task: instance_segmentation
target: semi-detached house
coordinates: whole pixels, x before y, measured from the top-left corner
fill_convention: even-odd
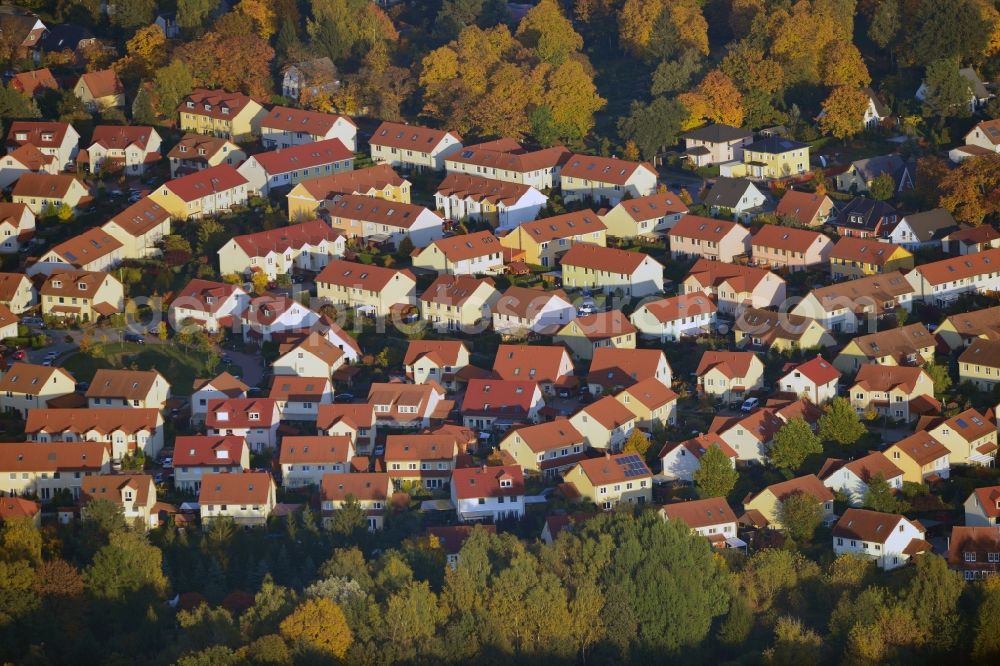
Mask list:
[[[786,286],[784,279],[768,270],[754,267],[737,265],[702,258],[695,263],[681,284],[681,292],[688,295],[701,292],[714,297],[719,312],[732,317],[745,305],[762,309],[779,305],[785,300]]]
[[[410,203],[410,182],[400,176],[387,163],[357,170],[341,172],[304,181],[293,187],[286,197],[288,205],[289,221],[298,221],[316,218],[324,208],[346,195],[358,195],[403,203]]]
[[[448,435],[422,434],[390,435],[386,438],[384,459],[386,471],[397,488],[412,485],[432,489],[440,489],[446,487],[451,481],[452,474],[459,451],[455,439]]]
[[[113,275],[102,272],[57,270],[46,279],[39,291],[39,298],[42,314],[68,318],[74,318],[84,321],[92,321],[124,310],[124,287]]]
[[[620,238],[634,238],[639,236],[654,237],[671,229],[689,210],[674,192],[667,191],[622,201],[602,217],[609,236]]]
[[[44,154],[56,157],[61,169],[69,168],[74,162],[79,148],[80,134],[68,123],[44,121],[16,121],[11,124],[7,137],[7,146],[9,150],[13,150],[24,145],[32,145]]]
[[[333,139],[338,139],[352,153],[357,149],[356,140],[357,126],[349,117],[345,116],[282,106],[273,106],[260,121],[261,139],[264,147],[271,149],[286,148]]]
[[[170,303],[168,314],[168,320],[175,331],[185,328],[202,328],[211,333],[223,328],[231,328],[239,319],[249,303],[250,297],[239,285],[196,279],[191,280]]]
[[[524,223],[501,238],[501,245],[520,257],[525,263],[547,267],[557,265],[558,258],[576,243],[584,242],[603,246],[606,245],[607,227],[595,212],[588,210],[582,210]]]
[[[346,249],[346,239],[340,231],[333,229],[323,220],[313,220],[297,224],[233,237],[218,250],[220,270],[222,275],[235,274],[244,275],[262,271],[272,281],[279,276],[297,271],[320,272],[332,259],[344,257]]]
[[[461,234],[435,240],[425,247],[413,253],[413,267],[451,275],[472,275],[495,274],[504,271],[503,248],[495,235],[490,231],[481,231],[468,234]]]
[[[892,462],[884,453],[877,451],[851,461],[828,459],[818,473],[819,478],[823,480],[824,485],[839,493],[846,495],[851,506],[861,506],[864,502],[869,485],[875,478],[880,476],[896,491],[902,490],[903,471]]]
[[[96,174],[102,170],[111,171],[123,170],[126,175],[140,175],[144,173],[147,164],[158,162],[162,156],[160,152],[161,138],[154,128],[146,126],[132,126],[100,125],[94,128],[89,147],[78,154],[78,163],[83,162],[89,169],[90,173]]]
[[[74,499],[79,499],[82,479],[88,474],[107,473],[111,471],[111,462],[107,448],[100,442],[18,442],[14,443],[0,443],[0,495],[8,496],[33,495],[44,501],[52,499],[61,491],[68,491]]]
[[[175,440],[173,459],[174,485],[177,489],[197,493],[200,489],[202,477],[208,473],[228,473],[237,474],[250,469],[250,451],[243,437],[235,436],[194,435],[192,436],[178,436]]]
[[[40,274],[49,275],[58,270],[76,269],[95,272],[110,271],[119,265],[122,259],[122,243],[99,227],[93,227],[53,247],[40,257],[37,262],[27,268],[25,272],[32,277]]]
[[[878,568],[888,571],[904,565],[915,555],[932,551],[932,546],[924,539],[925,531],[919,523],[899,515],[854,508],[848,508],[833,529],[833,552],[837,556],[848,554],[860,555],[874,560]]]
[[[684,215],[673,227],[669,233],[671,255],[674,259],[696,257],[730,263],[738,256],[749,256],[751,247],[749,230],[738,223],[692,215]]]
[[[447,219],[455,221],[467,220],[487,222],[499,231],[508,231],[521,224],[535,219],[547,202],[547,197],[535,188],[527,185],[459,173],[449,173],[435,191],[435,207]]]
[[[260,135],[260,124],[267,112],[258,102],[242,93],[219,90],[196,89],[182,101],[178,108],[181,130],[227,139],[238,143],[243,140],[248,140]]]
[[[17,412],[23,420],[26,416],[29,410],[48,406],[48,401],[71,394],[75,391],[75,379],[70,373],[61,368],[16,362],[12,364],[0,377],[0,409],[6,412]]]
[[[557,146],[531,151],[525,149],[513,139],[502,138],[494,141],[463,147],[461,151],[452,152],[445,160],[445,169],[451,174],[461,174],[482,177],[531,187],[539,191],[550,189],[559,184],[560,170],[572,154],[565,147]]]
[[[372,160],[377,163],[386,163],[392,166],[420,171],[426,169],[440,171],[444,169],[446,157],[462,149],[462,139],[457,133],[400,123],[386,121],[379,126],[369,139]]]
[[[737,537],[737,519],[724,497],[717,497],[671,503],[661,507],[660,514],[666,520],[678,520],[690,527],[693,532],[708,539],[712,546],[717,548],[732,547],[745,547],[746,543]]]
[[[223,474],[207,473],[202,478],[198,501],[202,527],[208,530],[215,519],[228,517],[237,527],[264,527],[276,504],[276,486],[269,472],[247,472],[239,474]]]
[[[11,254],[19,252],[26,242],[34,236],[36,219],[34,214],[24,203],[16,203],[0,202],[0,254]]]
[[[686,336],[697,336],[713,330],[716,318],[717,307],[714,301],[705,293],[694,292],[643,303],[630,316],[630,321],[638,330],[641,336],[652,338],[659,338],[661,342],[674,341]]]
[[[275,449],[278,443],[277,432],[280,421],[279,409],[275,400],[266,398],[225,398],[208,401],[206,417],[206,427],[209,435],[218,436],[242,436],[252,451],[258,453]]]
[[[1000,291],[1000,248],[992,248],[976,254],[960,256],[920,265],[906,273],[906,278],[915,292],[914,297],[938,307],[946,307],[962,295],[968,293],[980,293]]]
[[[791,313],[814,319],[830,331],[850,333],[860,332],[866,329],[874,331],[878,318],[893,313],[898,306],[909,312],[912,308],[914,290],[902,273],[898,272],[870,276],[813,289],[792,309]]]
[[[560,289],[548,291],[539,289],[515,286],[510,285],[493,307],[493,330],[502,335],[511,336],[523,336],[529,333],[551,334],[574,318],[578,312],[567,295]]]
[[[611,510],[621,502],[643,505],[652,502],[652,473],[639,455],[632,453],[623,453],[584,460],[578,463],[564,475],[565,483],[571,484],[580,497],[595,504],[603,510]]]
[[[552,479],[558,476],[578,462],[586,458],[588,447],[584,437],[565,417],[553,421],[519,427],[508,433],[501,441],[499,446],[500,450],[508,454],[526,471],[540,475],[547,479]]]
[[[921,367],[884,365],[868,363],[861,366],[849,391],[849,399],[852,406],[860,414],[873,413],[906,423],[914,420],[917,416],[936,412],[940,410],[940,404],[934,397],[933,381]]]
[[[279,349],[279,356],[271,365],[276,376],[322,377],[331,380],[337,371],[348,361],[345,352],[320,331],[313,331],[301,342],[284,345]]]
[[[457,388],[458,374],[470,364],[469,350],[464,342],[456,340],[410,340],[403,361],[407,379],[417,384],[422,384],[432,380],[451,390]]]
[[[131,205],[113,217],[100,228],[123,245],[120,251],[122,259],[142,259],[158,256],[161,252],[158,245],[166,235],[170,235],[171,225],[170,213],[150,198],[146,197]]]
[[[319,487],[327,474],[345,474],[350,472],[351,462],[355,454],[353,444],[349,436],[287,436],[282,439],[279,456],[279,461],[281,472],[281,486],[287,488],[298,488],[310,486]]]
[[[598,349],[605,347],[635,349],[637,330],[620,310],[611,310],[578,317],[559,329],[552,340],[556,344],[565,345],[576,358],[591,359]]]
[[[188,133],[183,136],[167,154],[172,179],[184,175],[219,165],[223,163],[236,168],[247,158],[246,152],[234,143],[226,139],[194,133]]]
[[[241,316],[241,327],[244,341],[267,342],[274,341],[283,342],[290,338],[299,337],[312,330],[313,326],[321,319],[315,311],[284,295],[265,294],[252,298]]]
[[[933,361],[936,342],[933,336],[921,322],[853,338],[840,352],[834,360],[834,365],[844,373],[853,373],[866,363],[873,363],[883,365],[922,365]]]
[[[74,442],[89,441],[100,442],[108,448],[112,459],[120,460],[126,455],[141,450],[145,456],[155,458],[164,445],[163,420],[160,411],[154,408],[129,408],[114,407],[105,409],[40,408],[29,410],[25,426],[25,432],[29,440],[35,442]]]
[[[290,188],[303,181],[313,178],[353,169],[354,154],[338,139],[330,139],[318,142],[300,145],[252,155],[238,167],[238,171],[248,182],[247,191],[252,194],[268,195],[274,190],[281,188]]]
[[[362,314],[378,317],[387,317],[394,306],[399,304],[416,305],[416,280],[408,270],[398,270],[340,260],[333,260],[316,276],[317,294],[318,298],[331,303],[335,306],[347,306]]]
[[[54,175],[60,173],[60,166],[56,157],[42,153],[39,149],[30,144],[25,144],[9,152],[0,159],[0,187],[5,189],[9,187],[25,174],[30,173],[41,173]]]
[[[443,421],[454,407],[454,401],[445,399],[445,389],[435,382],[430,381],[420,385],[405,384],[399,382],[373,383],[369,389],[368,402],[373,407],[376,424],[389,427],[408,428],[416,427],[425,428],[430,427],[432,421]]]
[[[663,292],[663,265],[645,253],[612,248],[586,243],[576,243],[561,258],[562,284],[571,288],[588,288],[610,293],[621,292],[625,297],[636,298]]]
[[[146,371],[125,369],[101,368],[97,370],[85,393],[88,408],[101,409],[120,407],[164,409],[170,396],[170,384],[156,369]]]
[[[560,172],[560,185],[564,201],[568,203],[590,199],[596,202],[606,201],[612,205],[617,205],[626,194],[635,197],[651,195],[656,191],[657,181],[657,170],[649,163],[578,154],[574,154],[567,159]]]
[[[4,305],[15,314],[21,314],[36,304],[38,300],[31,280],[23,273],[0,273],[0,304]]]
[[[393,484],[389,474],[382,472],[357,472],[349,474],[328,474],[324,476],[321,484],[322,504],[322,519],[325,528],[330,529],[336,511],[341,509],[348,500],[356,501],[365,513],[369,531],[376,531],[382,529],[387,506],[393,495]]]
[[[757,266],[784,269],[794,272],[827,266],[833,244],[829,237],[814,231],[776,225],[765,224],[753,235],[750,242],[752,263]]]
[[[488,466],[487,465],[455,469],[452,476],[451,489],[451,498],[456,510],[458,521],[465,522],[487,521],[494,522],[506,519],[519,519],[524,516],[525,506],[525,492],[523,471],[519,465]]]
[[[431,324],[435,329],[445,331],[462,331],[468,333],[480,332],[488,327],[491,321],[493,307],[500,297],[491,278],[478,279],[465,275],[453,275],[441,274],[420,296],[421,319]]]
[[[248,182],[236,169],[227,164],[220,164],[167,182],[160,186],[149,195],[151,199],[169,212],[173,218],[182,220],[220,214],[228,211],[237,206],[247,205],[248,189]]]
[[[350,238],[361,238],[367,243],[389,244],[397,248],[404,238],[409,238],[415,247],[424,247],[443,236],[443,221],[437,213],[419,205],[382,199],[359,194],[345,194],[335,201],[324,204],[320,210],[320,216],[329,221],[332,227]]]
[[[11,192],[12,202],[26,205],[36,215],[48,214],[67,208],[75,211],[83,199],[88,196],[88,190],[82,182],[73,176],[64,174],[54,175],[42,172],[36,173],[24,173],[16,182]]]

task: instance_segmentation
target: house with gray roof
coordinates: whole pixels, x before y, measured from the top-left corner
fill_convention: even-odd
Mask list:
[[[701,127],[681,135],[686,147],[685,156],[693,162],[697,167],[701,167],[731,161],[741,161],[743,156],[743,147],[753,141],[753,134],[750,130],[722,124],[713,124]]]
[[[969,106],[971,113],[975,113],[979,109],[987,104],[989,100],[995,97],[995,93],[991,91],[972,68],[960,68],[958,74],[968,82]],[[928,86],[924,81],[915,94],[916,99],[922,102],[926,99],[928,92]]]
[[[911,251],[923,248],[941,248],[943,238],[958,230],[959,226],[950,212],[942,208],[937,208],[932,210],[903,216],[887,235],[888,241]]]
[[[747,179],[739,178],[719,177],[711,189],[705,197],[704,202],[714,217],[720,213],[732,215],[736,220],[747,222],[755,216],[774,208],[767,194]]]
[[[911,168],[899,154],[890,154],[856,161],[852,162],[846,171],[834,176],[835,186],[838,191],[860,194],[868,192],[873,181],[882,174],[887,174],[892,177],[894,185],[894,192],[900,192],[913,188],[913,178]]]

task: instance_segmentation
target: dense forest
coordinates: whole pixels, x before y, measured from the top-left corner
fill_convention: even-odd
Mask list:
[[[208,532],[166,526],[146,536],[127,527],[113,504],[97,499],[81,524],[40,531],[28,520],[3,525],[0,576],[2,658],[19,664],[169,664],[217,666],[226,664],[557,663],[882,663],[995,662],[1000,654],[1000,584],[968,585],[936,555],[919,556],[915,566],[888,573],[875,570],[873,561],[846,555],[834,560],[826,538],[757,551],[747,558],[739,551],[718,552],[678,521],[664,522],[654,509],[635,515],[626,511],[599,516],[562,532],[550,546],[476,528],[466,542],[454,567],[446,564],[442,547],[434,538],[411,536],[383,549],[387,537],[365,534],[363,515],[347,511],[330,532],[319,530],[311,513],[263,531],[243,531],[220,519]]]

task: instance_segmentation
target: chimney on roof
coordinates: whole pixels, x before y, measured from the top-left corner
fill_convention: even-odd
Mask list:
[[[485,473],[487,470],[487,464],[484,463],[482,466],[482,471]]]

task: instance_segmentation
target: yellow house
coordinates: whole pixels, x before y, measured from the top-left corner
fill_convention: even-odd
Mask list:
[[[238,92],[231,93],[224,90],[196,89],[183,100],[178,110],[181,131],[208,135],[227,139],[238,143],[243,139],[250,139],[260,135],[260,124],[267,112],[260,104],[248,96]]]
[[[885,454],[897,467],[903,471],[903,482],[924,483],[931,477],[946,478],[950,475],[950,451],[927,432],[918,432],[894,444],[885,450]]]
[[[731,174],[735,176],[746,175],[755,179],[778,179],[804,173],[809,170],[809,146],[783,137],[770,136],[745,146],[743,150],[743,162],[745,174]]]
[[[104,70],[85,73],[79,79],[74,88],[74,93],[88,110],[92,112],[115,108],[124,107],[125,103],[124,86],[113,69]]]
[[[287,195],[289,221],[299,221],[315,219],[323,203],[333,201],[344,195],[359,195],[407,204],[411,203],[410,193],[411,183],[397,174],[389,164],[380,164],[371,167],[329,175],[304,181],[292,188]]]
[[[839,239],[830,251],[829,260],[831,276],[836,280],[863,278],[871,275],[888,273],[898,270],[907,271],[912,269],[915,263],[914,256],[906,249],[891,243],[884,243],[877,240],[846,236]]]
[[[246,205],[248,198],[248,181],[234,168],[227,164],[221,164],[165,182],[150,194],[148,198],[170,213],[171,218],[181,220],[219,214],[230,210],[236,206]]]
[[[564,344],[574,356],[583,359],[592,359],[596,348],[605,347],[635,349],[637,329],[620,310],[590,314],[573,320],[559,329],[553,339],[554,344]]]
[[[601,246],[588,243],[577,243],[560,258],[563,286],[570,288],[585,288],[598,289],[608,293],[618,292],[627,297],[640,297],[663,292],[663,265],[645,253]]]
[[[884,365],[922,365],[933,361],[936,342],[932,334],[920,323],[916,323],[854,338],[845,346],[833,361],[833,365],[844,374],[851,374],[858,370],[862,364],[873,363]]]
[[[12,202],[26,205],[30,211],[36,215],[57,211],[64,206],[75,209],[83,198],[88,195],[88,190],[81,182],[71,175],[54,175],[46,173],[25,173],[16,182],[12,191]]]
[[[953,351],[958,350],[969,345],[977,338],[1000,340],[1000,305],[988,308],[955,314],[944,319],[935,332],[936,336],[941,340]]]
[[[513,251],[520,251],[524,253],[523,259],[526,263],[548,267],[557,265],[557,258],[570,249],[574,243],[583,242],[606,246],[607,227],[593,211],[582,210],[553,217],[541,219],[521,224],[501,239],[501,245]]]
[[[416,305],[416,280],[408,270],[399,271],[391,269],[336,259],[328,263],[316,278],[317,297],[339,307],[344,306],[350,307],[360,314],[382,317],[389,316],[392,307],[398,304]]]
[[[703,353],[695,372],[697,379],[699,391],[707,395],[718,397],[730,401],[741,398],[747,393],[763,387],[764,365],[756,353],[748,351],[739,351],[733,352],[708,350]]]
[[[739,312],[733,326],[736,346],[741,349],[748,347],[770,349],[781,352],[822,347],[832,347],[837,343],[832,335],[814,319],[797,315],[748,307]]]
[[[584,460],[578,463],[564,475],[564,481],[574,487],[582,499],[588,500],[604,510],[609,510],[621,502],[641,504],[651,503],[652,497],[652,473],[639,455],[632,453],[623,453]]]
[[[602,217],[609,236],[620,238],[629,238],[666,232],[689,210],[674,192],[667,191],[622,201]]]
[[[990,391],[1000,382],[1000,342],[981,338],[976,338],[962,353],[958,361],[960,381],[965,382],[970,382],[981,390]]]
[[[471,333],[483,332],[490,324],[493,308],[501,295],[490,278],[479,279],[464,275],[451,275],[441,274],[420,297],[421,318],[431,324],[435,329]]]
[[[356,500],[367,517],[368,531],[382,530],[385,513],[393,493],[393,484],[389,474],[382,472],[358,472],[347,474],[324,474],[321,485],[323,526],[328,529],[332,526],[334,513],[341,508],[349,498]]]
[[[655,377],[649,377],[621,391],[614,397],[635,415],[638,426],[647,429],[651,429],[655,427],[665,427],[676,423],[676,408],[678,395]]]
[[[40,290],[40,299],[42,314],[79,319],[85,321],[96,321],[99,317],[121,312],[124,308],[124,291],[122,283],[108,273],[98,272],[68,270],[53,272],[46,280]]]
[[[804,494],[812,497],[821,505],[824,520],[832,519],[834,507],[834,496],[832,490],[824,485],[822,481],[814,474],[804,476],[774,484],[767,487],[755,495],[748,495],[743,502],[745,512],[755,511],[760,513],[771,527],[781,529],[782,525],[778,516],[780,504],[791,496],[797,494]]]
[[[949,450],[950,455],[949,459],[952,464],[969,465],[992,465],[996,456],[997,444],[997,428],[995,423],[974,409],[968,409],[930,429],[928,433]]]
[[[533,472],[549,478],[555,477],[587,456],[587,447],[583,435],[566,419],[560,418],[554,421],[541,423],[518,428],[509,433],[500,443],[500,449],[509,454],[527,472]]]

